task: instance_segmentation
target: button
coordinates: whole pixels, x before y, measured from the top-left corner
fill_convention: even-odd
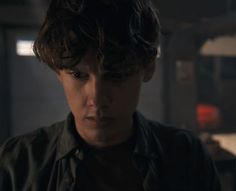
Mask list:
[[[71,185],[73,181],[74,180],[70,177],[65,177],[65,179],[64,180],[67,185]]]
[[[73,184],[73,178],[67,175],[62,181],[62,183],[60,187],[60,190],[67,191],[71,190],[71,188]]]
[[[77,149],[75,153],[75,155],[79,160],[83,160],[84,159],[84,155],[82,151],[81,149],[81,151]]]

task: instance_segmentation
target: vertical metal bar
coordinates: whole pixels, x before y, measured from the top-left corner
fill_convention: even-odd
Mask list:
[[[9,93],[9,89],[7,64],[6,45],[6,36],[4,31],[5,31],[3,26],[0,26],[0,145],[9,135],[9,133],[10,131],[8,123],[9,123],[9,99],[8,101]]]
[[[227,6],[226,10],[227,8],[226,13],[229,14],[232,12],[232,0],[227,0],[226,4],[227,2],[226,6]]]
[[[170,101],[170,60],[169,56],[170,57],[168,49],[169,43],[169,36],[166,34],[164,34],[161,39],[161,52],[160,67],[161,73],[160,71],[161,79],[161,83],[160,87],[161,95],[161,115],[161,121],[165,123],[169,123],[170,121],[170,112],[171,108]]]

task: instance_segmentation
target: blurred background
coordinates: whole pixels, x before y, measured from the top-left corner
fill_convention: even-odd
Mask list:
[[[162,27],[161,55],[157,62],[157,67],[154,77],[151,82],[145,84],[141,93],[141,99],[138,109],[148,117],[170,125],[194,131],[203,141],[216,163],[220,176],[224,191],[236,191],[236,164],[235,160],[236,152],[236,0],[153,0],[154,5],[158,8]],[[32,43],[43,20],[48,3],[47,0],[0,0],[0,132],[0,144],[7,138],[31,131],[36,128],[49,125],[56,121],[63,120],[69,111],[61,88],[54,73],[43,64],[37,61],[32,51]]]

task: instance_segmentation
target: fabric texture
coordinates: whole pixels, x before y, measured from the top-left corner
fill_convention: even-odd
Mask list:
[[[82,165],[84,167],[79,169],[80,173],[79,175],[80,179],[79,186],[78,190],[89,191],[135,191],[143,191],[142,180],[141,176],[138,171],[135,167],[133,163],[133,151],[135,143],[135,136],[133,135],[123,142],[118,144],[106,147],[99,148],[93,147],[84,142],[83,151],[83,158]]]
[[[31,133],[8,139],[2,146],[0,150],[0,191],[72,191],[79,190],[80,180],[80,169],[82,169],[83,153],[83,146],[80,142],[75,130],[73,115],[69,114],[66,120],[61,122],[56,123],[49,127],[41,128]],[[214,164],[199,139],[189,131],[175,128],[163,125],[157,122],[148,120],[137,111],[133,116],[136,138],[133,154],[133,161],[136,168],[142,178],[142,184],[145,191],[220,191],[220,184]]]

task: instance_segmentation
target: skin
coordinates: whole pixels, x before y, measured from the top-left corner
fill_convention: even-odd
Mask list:
[[[127,139],[132,133],[132,116],[136,108],[138,103],[141,85],[143,81],[146,82],[150,80],[154,71],[154,62],[149,64],[139,72],[122,80],[113,79],[105,72],[100,71],[96,66],[99,65],[95,55],[91,52],[88,52],[74,70],[61,70],[57,71],[57,75],[63,87],[67,101],[72,112],[75,120],[76,129],[80,136],[90,145],[96,147],[106,147],[121,143]]]

